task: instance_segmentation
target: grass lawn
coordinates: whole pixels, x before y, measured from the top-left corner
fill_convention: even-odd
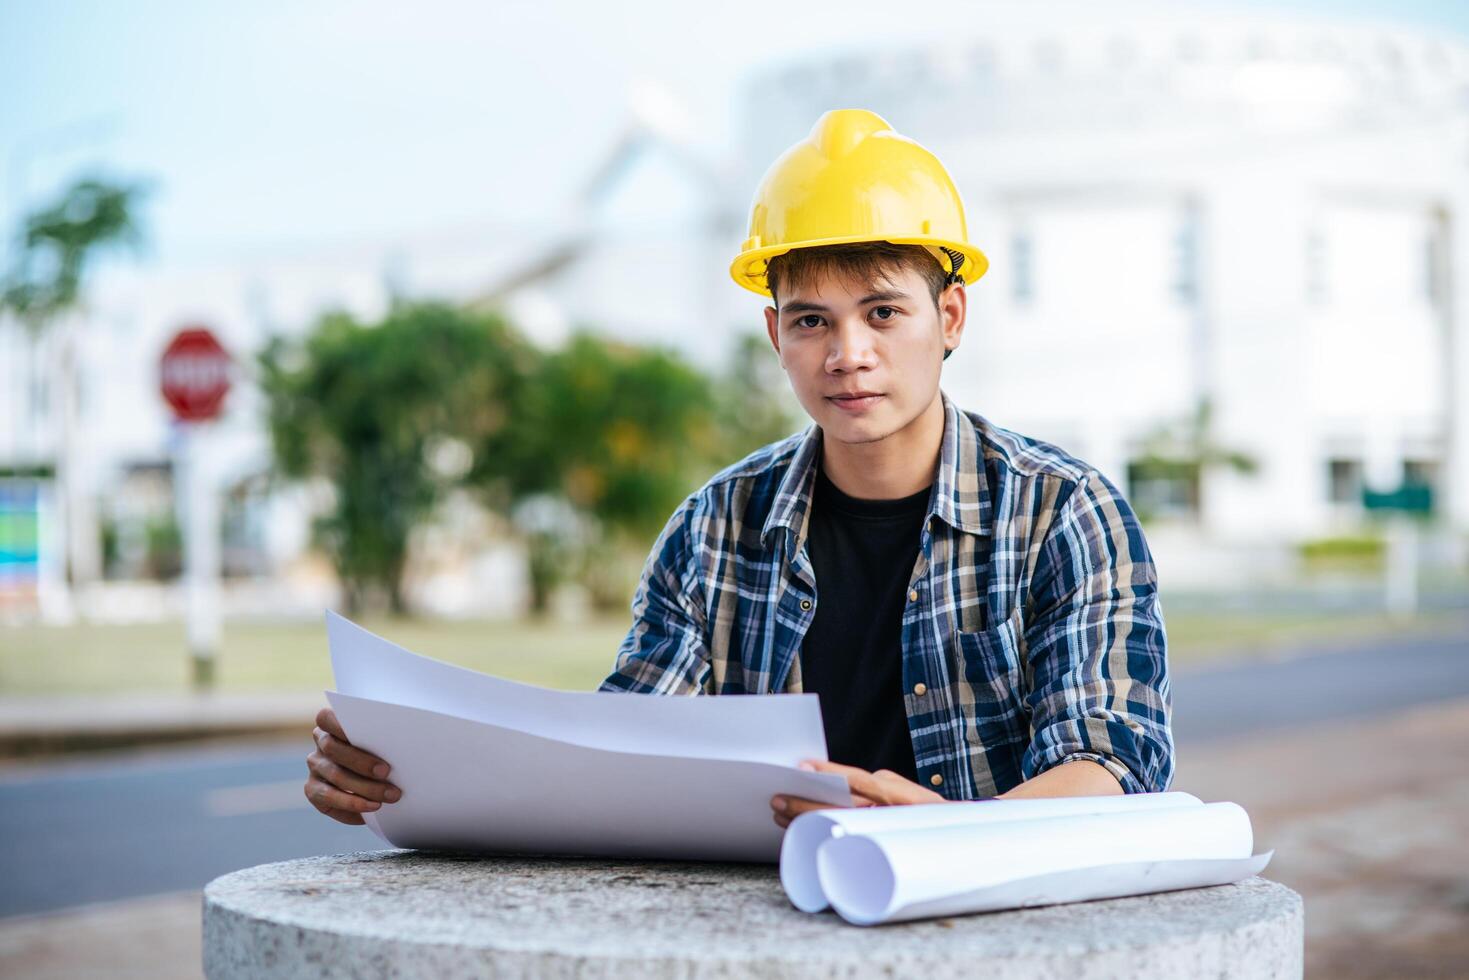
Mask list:
[[[96,693],[127,690],[180,691],[188,688],[191,675],[182,623],[138,625],[80,625],[65,627],[0,627],[0,694]],[[367,619],[363,625],[412,651],[500,676],[552,687],[587,690],[603,679],[627,627],[626,618],[577,624]],[[228,690],[323,690],[332,684],[324,623],[315,620],[308,622],[226,622],[217,669],[219,687]]]
[[[0,627],[0,696],[186,690],[190,679],[182,623],[149,625],[101,625]],[[557,688],[591,690],[605,675],[629,623],[625,616],[574,624],[522,622],[449,622],[410,620],[366,620],[365,626],[413,651],[500,676]],[[1170,662],[1182,666],[1232,656],[1260,656],[1285,646],[1348,641],[1354,645],[1404,628],[1378,613],[1355,615],[1289,614],[1169,614],[1167,620]],[[218,667],[219,686],[227,691],[318,690],[331,686],[324,626],[320,621],[283,623],[227,622]],[[1462,628],[1463,616],[1437,615],[1418,619],[1407,628],[1417,632]]]

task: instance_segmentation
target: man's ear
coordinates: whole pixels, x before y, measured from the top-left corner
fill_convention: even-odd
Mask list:
[[[774,307],[765,307],[764,312],[768,336],[773,348],[779,357],[781,352],[780,351],[778,328],[778,313]]]
[[[940,295],[938,304],[943,343],[946,350],[945,358],[959,347],[967,316],[967,295],[963,283],[955,283],[946,287]]]

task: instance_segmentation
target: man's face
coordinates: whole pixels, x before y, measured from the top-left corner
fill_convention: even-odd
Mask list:
[[[877,442],[905,429],[937,398],[942,360],[946,348],[956,348],[964,325],[965,297],[963,285],[951,285],[940,296],[937,307],[924,277],[904,266],[871,284],[832,276],[801,286],[781,286],[777,299],[779,306],[766,308],[767,329],[798,399],[828,439],[855,444]]]

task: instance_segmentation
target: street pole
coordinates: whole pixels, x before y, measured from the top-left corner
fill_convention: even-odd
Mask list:
[[[180,330],[165,348],[160,359],[160,390],[176,417],[174,497],[182,541],[187,641],[195,689],[203,691],[214,687],[221,630],[221,524],[217,482],[205,452],[207,424],[218,416],[230,386],[231,358],[207,327],[195,324]]]
[[[1406,619],[1416,615],[1418,608],[1418,536],[1416,522],[1411,515],[1394,514],[1388,524],[1388,543],[1386,567],[1385,602],[1388,613],[1393,617]]]
[[[182,538],[183,575],[185,588],[186,640],[191,662],[193,687],[200,692],[212,689],[217,676],[216,666],[221,634],[220,595],[221,558],[219,501],[206,463],[199,431],[205,423],[179,422],[175,464],[177,517]]]

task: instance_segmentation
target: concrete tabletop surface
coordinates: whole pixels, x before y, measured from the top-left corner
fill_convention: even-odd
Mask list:
[[[204,967],[209,978],[380,976],[675,976],[679,977],[952,976],[1088,978],[1126,976],[1300,977],[1303,913],[1299,895],[1262,877],[1226,886],[864,928],[848,925],[833,913],[805,914],[789,905],[774,866],[379,851],[261,865],[215,879],[204,894]]]

